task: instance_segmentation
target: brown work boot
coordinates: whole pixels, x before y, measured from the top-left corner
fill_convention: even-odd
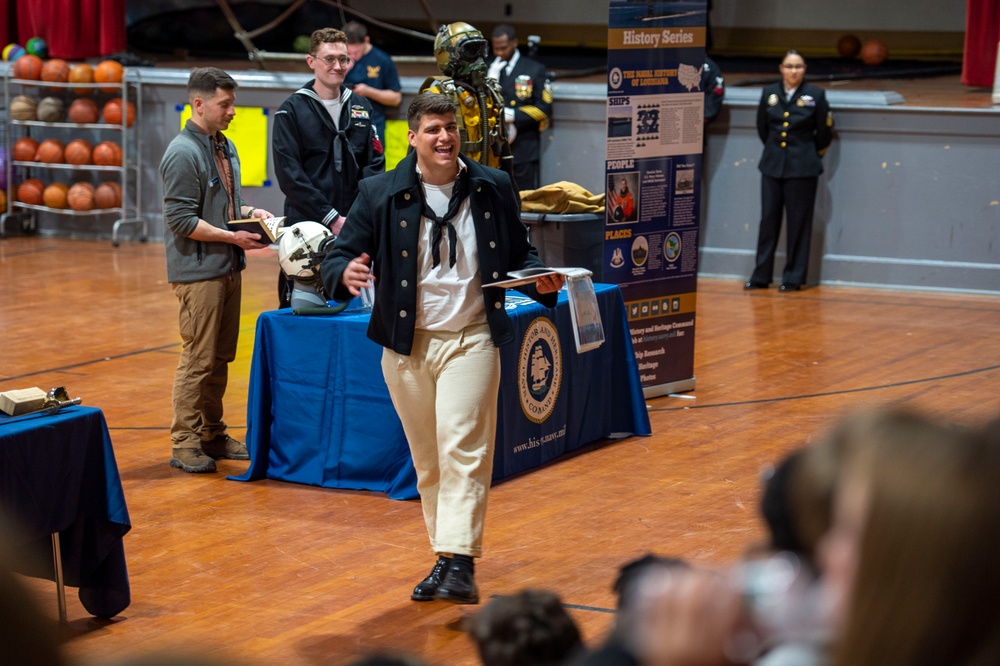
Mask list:
[[[217,437],[210,441],[202,442],[202,449],[207,456],[215,460],[223,459],[238,460],[249,460],[250,458],[247,448],[243,443],[228,436],[228,433]]]
[[[177,468],[189,473],[211,473],[216,471],[216,466],[214,460],[205,455],[203,451],[199,448],[173,448],[170,463],[171,467]]]

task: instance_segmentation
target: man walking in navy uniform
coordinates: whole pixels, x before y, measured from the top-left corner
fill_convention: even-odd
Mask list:
[[[421,93],[411,102],[407,114],[411,152],[391,171],[363,181],[348,223],[321,267],[326,292],[343,301],[359,294],[362,288],[374,286],[375,296],[367,336],[384,347],[381,363],[384,379],[410,445],[427,532],[437,560],[427,577],[416,585],[410,597],[415,601],[443,600],[455,603],[479,603],[479,592],[474,576],[474,558],[482,557],[483,529],[492,473],[500,373],[499,345],[514,342],[514,330],[504,307],[504,289],[487,286],[515,270],[544,267],[520,219],[518,202],[506,172],[480,165],[459,152],[461,143],[456,104],[444,94]],[[561,275],[545,275],[518,290],[551,309],[565,280]]]
[[[521,55],[517,49],[518,41],[515,29],[509,25],[498,25],[492,33],[492,49],[495,57],[486,75],[499,81],[505,104],[505,119],[508,130],[508,138],[513,156],[516,185],[519,189],[537,189],[540,185],[540,133],[548,126],[552,109],[552,98],[551,85],[544,67],[541,63]]]

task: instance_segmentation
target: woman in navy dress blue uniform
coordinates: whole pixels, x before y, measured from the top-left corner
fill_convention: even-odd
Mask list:
[[[783,212],[787,220],[787,256],[780,287],[781,291],[798,291],[806,280],[814,208],[819,174],[823,172],[822,157],[832,140],[833,119],[823,90],[804,82],[806,67],[804,58],[797,51],[791,50],[785,54],[780,66],[782,81],[764,88],[758,110],[757,119],[758,133],[765,146],[759,166],[762,176],[762,211],[755,267],[744,289],[767,288],[772,280],[775,252],[780,232]]]

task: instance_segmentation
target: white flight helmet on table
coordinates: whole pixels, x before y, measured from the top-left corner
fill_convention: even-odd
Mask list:
[[[324,292],[320,272],[320,265],[328,252],[332,248],[335,237],[327,227],[315,221],[301,221],[285,229],[278,240],[278,251],[279,263],[284,273],[294,281],[291,297],[291,308],[327,307],[327,296]]]

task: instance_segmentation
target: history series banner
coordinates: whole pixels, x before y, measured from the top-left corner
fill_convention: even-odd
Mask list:
[[[698,242],[701,195],[704,90],[701,83],[705,54],[706,2],[652,2],[612,0],[609,7],[607,102],[606,201],[604,281],[618,283],[623,293],[644,392],[649,397],[694,389],[693,373]]]

